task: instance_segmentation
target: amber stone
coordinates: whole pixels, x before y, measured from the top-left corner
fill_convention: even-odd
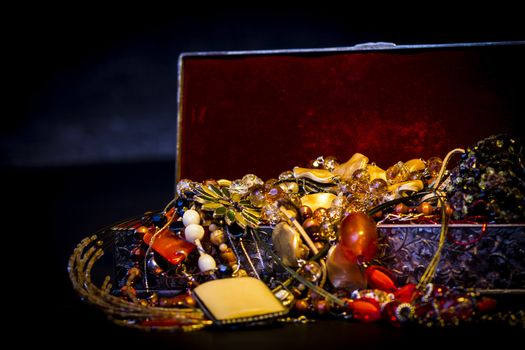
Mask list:
[[[351,290],[366,288],[366,277],[359,265],[355,262],[349,262],[342,251],[342,248],[340,244],[336,244],[330,249],[327,255],[327,271],[328,277],[332,285],[336,288]]]
[[[377,236],[378,238],[376,223],[367,214],[360,212],[355,212],[348,215],[341,223],[340,233],[341,239],[341,246],[344,254],[349,261],[354,263],[359,261],[364,262],[373,259],[377,251]]]

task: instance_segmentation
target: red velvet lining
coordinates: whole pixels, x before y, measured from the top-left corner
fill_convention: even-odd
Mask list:
[[[414,158],[444,157],[451,148],[465,147],[490,134],[501,132],[519,133],[518,118],[523,114],[524,50],[522,46],[371,52],[343,52],[335,54],[185,57],[183,63],[182,108],[181,177],[196,180],[211,178],[239,178],[248,173],[254,173],[264,179],[278,176],[280,172],[301,165],[320,155],[333,155],[344,162],[355,152],[363,153],[379,166],[385,168],[400,160],[404,161]]]

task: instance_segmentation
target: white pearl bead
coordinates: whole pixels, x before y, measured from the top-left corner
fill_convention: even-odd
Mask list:
[[[203,254],[199,257],[198,262],[198,266],[201,272],[211,271],[216,269],[216,263],[214,259],[211,255],[207,254]]]
[[[218,226],[215,224],[210,224],[209,227],[209,231],[212,232],[213,232],[218,229]]]
[[[190,209],[185,212],[182,219],[184,226],[188,226],[192,224],[199,224],[201,219],[199,213],[196,211],[192,209]]]
[[[223,243],[219,245],[219,250],[222,252],[227,251],[225,250],[229,247],[224,243]]]
[[[204,235],[204,229],[201,225],[195,224],[190,224],[184,229],[185,239],[189,242],[194,243],[196,239],[202,239]]]

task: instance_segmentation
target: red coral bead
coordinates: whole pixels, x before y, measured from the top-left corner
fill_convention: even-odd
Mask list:
[[[496,300],[486,297],[482,297],[477,303],[478,310],[482,313],[493,310],[496,308],[497,304]]]
[[[382,314],[383,318],[387,320],[387,322],[396,327],[399,327],[401,324],[397,317],[396,312],[397,307],[400,305],[400,301],[394,301],[387,304],[383,307]]]
[[[416,288],[416,284],[410,283],[406,285],[402,287],[401,287],[394,293],[395,299],[401,302],[406,302],[410,303],[411,302],[415,299],[418,294],[418,292]]]
[[[373,265],[366,268],[366,274],[368,281],[368,286],[374,289],[378,289],[389,292],[397,292],[397,286],[395,282],[395,278],[391,272],[387,269],[381,266],[377,266]]]
[[[376,321],[381,319],[381,308],[378,302],[373,299],[367,298],[359,298],[348,304],[348,308],[352,311],[354,318],[361,321],[370,322]]]

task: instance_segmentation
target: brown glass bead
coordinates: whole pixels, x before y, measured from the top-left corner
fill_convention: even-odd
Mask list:
[[[329,304],[326,300],[322,299],[320,299],[316,301],[314,305],[316,312],[321,315],[328,313],[330,309],[330,305]]]
[[[320,228],[320,224],[316,219],[312,218],[309,218],[305,220],[302,225],[306,232],[310,235],[314,235],[314,234],[319,232]]]
[[[327,209],[320,207],[321,208],[317,208],[313,213],[313,216],[311,216],[319,222],[322,222],[325,217],[326,217],[328,212]]]
[[[303,221],[311,217],[312,217],[313,213],[311,208],[308,206],[304,205],[299,208],[299,212],[301,217],[303,220]]]
[[[422,202],[417,208],[417,210],[418,212],[423,214],[424,215],[429,215],[433,214],[434,210],[434,208],[431,204],[427,202]]]
[[[398,203],[394,208],[394,212],[397,214],[407,214],[409,211],[409,207],[407,206],[403,203]]]
[[[228,251],[221,253],[221,256],[226,262],[231,263],[236,263],[237,261],[237,259],[234,253],[233,253],[230,248],[229,251]]]
[[[296,310],[300,313],[304,313],[309,311],[309,303],[307,299],[300,299],[296,301],[294,305],[295,310]]]
[[[372,216],[372,218],[377,219],[381,219],[383,216],[383,212],[381,211],[379,211],[375,213]]]
[[[454,212],[454,209],[448,202],[445,207],[445,211],[447,216],[452,216]]]
[[[224,232],[222,229],[218,229],[210,233],[210,242],[215,245],[218,246],[226,241],[226,237]]]

